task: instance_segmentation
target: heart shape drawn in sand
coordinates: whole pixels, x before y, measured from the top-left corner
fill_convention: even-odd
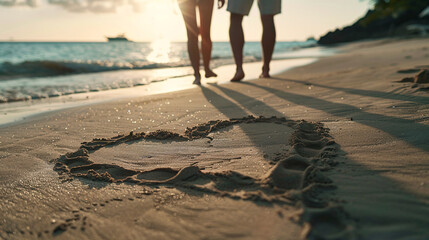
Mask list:
[[[330,189],[334,187],[331,180],[323,175],[323,171],[331,168],[337,164],[335,158],[338,146],[328,134],[328,130],[319,123],[312,123],[304,121],[295,121],[277,117],[259,117],[249,116],[243,118],[211,121],[187,129],[183,135],[162,130],[146,133],[136,133],[132,132],[128,135],[120,135],[110,138],[94,139],[90,142],[83,142],[77,151],[63,155],[54,160],[55,164],[54,169],[63,177],[70,179],[76,178],[109,183],[124,183],[151,186],[167,186],[237,199],[248,200],[259,203],[296,205],[299,200],[305,208],[298,221],[312,226],[306,234],[317,234],[317,227],[314,219],[325,218],[335,222],[344,222],[345,214],[339,207],[330,207],[330,203],[319,198],[317,194],[326,189]],[[233,171],[227,170],[229,164],[246,165],[246,157],[251,155],[243,152],[242,156],[222,156],[221,161],[213,161],[213,155],[207,160],[207,151],[202,149],[213,148],[214,141],[235,126],[248,129],[247,134],[251,134],[253,128],[261,125],[263,130],[268,124],[277,125],[281,128],[290,129],[289,141],[279,142],[274,141],[264,145],[276,145],[275,148],[282,149],[278,144],[282,144],[286,152],[278,152],[261,160],[269,164],[269,169],[259,174],[245,174],[247,170],[239,171]],[[128,148],[128,153],[121,155],[115,160],[113,155],[118,152],[114,147],[122,146],[121,152]],[[148,169],[145,163],[157,161],[162,166]],[[167,166],[163,166],[162,157],[169,158]],[[150,153],[151,149],[158,149],[157,154]],[[343,231],[348,227],[344,225],[337,230]],[[144,148],[148,144],[159,144],[155,146]],[[206,153],[192,156],[197,151]],[[217,171],[215,166],[220,166],[223,171]],[[191,148],[186,154],[179,152]],[[133,152],[144,152],[144,156]],[[169,167],[178,164],[177,168]],[[174,158],[182,158],[175,162]],[[222,146],[226,149],[231,146]],[[214,139],[213,134],[218,134]]]

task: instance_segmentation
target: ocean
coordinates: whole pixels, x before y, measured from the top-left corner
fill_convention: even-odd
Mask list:
[[[170,42],[161,40],[150,43],[136,42],[0,42],[0,103],[34,100],[88,92],[95,92],[121,88],[129,88],[153,83],[169,79],[193,74],[189,61],[185,42]],[[316,47],[316,41],[306,41],[302,42],[278,42],[275,48],[273,60],[316,57],[326,54],[328,50]],[[215,69],[221,66],[234,64],[229,42],[214,42],[213,46],[211,67]],[[244,49],[244,62],[261,61],[261,47],[259,42],[246,42]]]

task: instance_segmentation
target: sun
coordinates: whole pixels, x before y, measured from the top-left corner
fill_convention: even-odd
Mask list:
[[[153,34],[155,34],[152,39],[157,39],[161,38],[171,40],[170,38],[177,38],[177,36],[171,36],[177,33],[178,28],[184,29],[183,20],[179,9],[176,0],[150,0],[145,2],[144,10],[141,16],[147,24],[149,24]]]
[[[177,17],[178,13],[178,6],[176,1],[174,0],[151,0],[146,2],[144,14],[147,14],[152,16],[156,18],[161,18],[167,21],[173,17]]]

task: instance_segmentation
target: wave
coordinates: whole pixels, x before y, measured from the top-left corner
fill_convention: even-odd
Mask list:
[[[185,62],[180,63],[158,64],[116,64],[105,62],[66,62],[44,61],[28,61],[23,63],[13,64],[4,64],[0,69],[0,89],[0,103],[22,101],[55,97],[73,94],[91,92],[104,91],[112,89],[135,87],[165,80],[171,78],[181,77],[194,74],[192,68]],[[222,65],[233,64],[233,59],[227,59],[217,58],[213,60],[211,65],[215,68]],[[245,57],[244,62],[252,62],[258,60],[253,57]],[[78,73],[100,73],[98,74],[92,74],[78,75]],[[146,69],[149,71],[132,71],[136,69]],[[113,70],[129,70],[119,72]],[[109,72],[107,75],[102,72]]]
[[[172,68],[191,66],[189,60],[184,60],[176,62],[162,63],[155,63],[139,61],[129,62],[94,61],[62,61],[40,60],[33,61],[26,61],[18,63],[4,62],[0,64],[0,80],[8,80],[20,78],[48,77],[75,74],[93,73],[122,70],[140,70],[149,69]],[[234,63],[232,58],[226,58],[218,56],[214,56],[212,59],[212,63],[213,67]],[[244,62],[251,62],[260,60],[260,58],[250,56],[244,58]]]
[[[6,80],[25,77],[33,77],[56,76],[73,74],[92,73],[110,71],[120,70],[143,69],[170,68],[173,67],[181,67],[190,65],[187,61],[168,63],[158,63],[142,62],[138,61],[134,62],[123,62],[119,63],[107,61],[62,61],[40,60],[33,61],[26,61],[18,63],[3,62],[0,66],[0,80]]]
[[[171,78],[192,75],[193,71],[187,58],[183,59],[178,58],[178,61],[163,63],[154,63],[149,61],[139,60],[114,60],[98,61],[70,60],[66,61],[44,60],[30,60],[19,62],[8,62],[15,60],[9,59],[0,64],[0,103],[31,100],[36,99],[49,98],[80,93],[111,90],[109,89],[127,88],[139,86],[165,80]],[[287,59],[309,57],[320,57],[325,55],[325,51],[320,48],[312,48],[308,46],[293,46],[280,43],[278,47],[280,50],[274,54],[273,59]],[[224,46],[224,50],[215,51],[212,56],[211,67],[216,68],[224,65],[235,64],[231,54],[229,57],[225,52],[230,53],[228,48]],[[260,52],[252,48],[251,51],[246,52],[243,61],[244,63],[261,61]]]
[[[4,62],[0,62],[0,80],[6,80],[22,78],[45,77],[78,74],[103,72],[121,70],[135,70],[182,67],[190,66],[190,62],[187,57],[186,52],[172,57],[175,61],[163,63],[155,63],[143,58],[136,60],[132,60],[126,59],[129,54],[125,53],[121,56],[111,56],[107,59],[100,55],[98,60],[76,60],[81,56],[75,55],[69,55],[67,60],[39,59],[37,55],[35,59],[24,59],[20,60],[2,58]],[[276,46],[276,51],[273,58],[283,59],[282,54],[290,53],[302,49],[310,48],[316,46],[315,42],[279,42]],[[211,66],[216,67],[233,63],[233,57],[229,45],[223,46],[219,45],[217,50],[213,51]],[[259,44],[250,45],[245,49],[243,62],[251,62],[261,60],[261,50]]]

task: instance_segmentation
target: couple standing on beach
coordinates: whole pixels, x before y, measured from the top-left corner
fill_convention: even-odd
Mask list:
[[[201,48],[206,78],[218,76],[210,69],[210,63],[212,47],[212,43],[210,33],[211,22],[214,0],[178,0],[179,5],[185,22],[188,40],[188,51],[190,60],[194,71],[195,79],[193,83],[199,85],[201,84],[200,65],[200,52],[198,44],[199,35],[201,35],[202,42]],[[244,36],[242,25],[243,16],[248,15],[253,4],[253,0],[228,0],[227,9],[231,14],[229,33],[231,46],[236,66],[236,72],[231,81],[236,82],[240,81],[244,78],[245,74],[243,70],[243,58]],[[274,49],[276,34],[274,20],[274,15],[281,13],[281,0],[257,0],[260,12],[263,29],[262,39],[263,61],[262,73],[259,78],[269,78],[269,67]],[[200,19],[200,26],[198,27],[196,16],[196,8],[198,7]],[[218,0],[218,9],[222,8],[226,0]]]

